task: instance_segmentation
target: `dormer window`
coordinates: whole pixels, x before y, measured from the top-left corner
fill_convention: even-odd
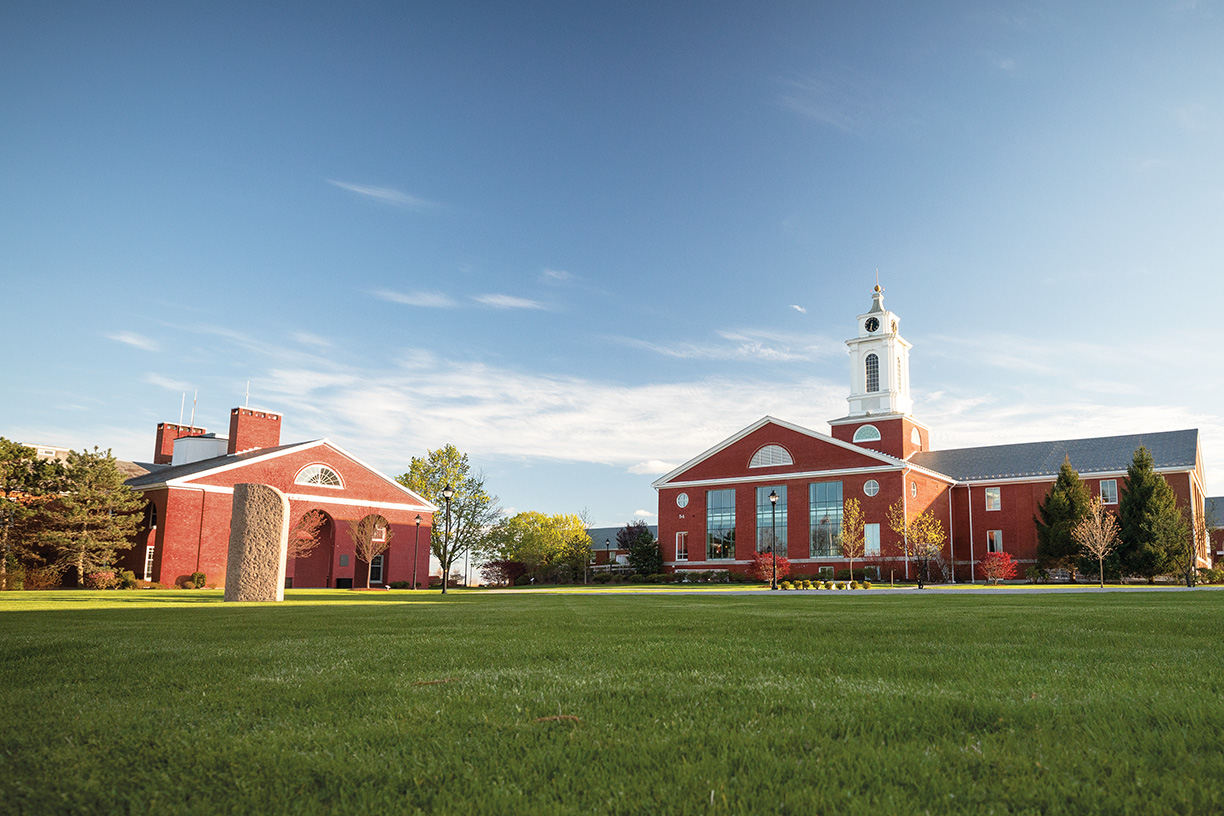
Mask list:
[[[877,441],[881,440],[881,435],[879,431],[875,426],[868,424],[858,428],[853,435],[852,442],[856,443]]]
[[[759,449],[753,456],[750,463],[750,468],[780,466],[793,464],[793,459],[787,450],[778,445],[770,444]]]
[[[866,392],[877,392],[880,390],[879,381],[879,359],[876,353],[869,353],[865,359]]]
[[[329,467],[319,464],[311,464],[299,471],[295,479],[295,484],[322,486],[336,488],[343,488],[343,484],[337,473]]]

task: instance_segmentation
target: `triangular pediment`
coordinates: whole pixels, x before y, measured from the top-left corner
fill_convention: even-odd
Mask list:
[[[868,470],[891,470],[906,466],[904,462],[893,457],[838,440],[824,434],[767,415],[655,481],[652,486],[660,488],[675,484],[713,480],[761,478],[797,473],[842,472]],[[789,456],[790,464],[751,467],[754,455],[763,448],[772,445],[780,446]]]

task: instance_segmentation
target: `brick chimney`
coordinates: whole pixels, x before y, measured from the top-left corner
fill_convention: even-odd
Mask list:
[[[246,408],[234,408],[231,413],[228,446],[228,454],[234,454],[252,450],[279,446],[280,441],[280,431],[281,415],[274,413]]]
[[[174,441],[180,438],[192,436],[201,436],[206,434],[206,428],[187,426],[164,422],[157,425],[155,448],[153,460],[153,464],[168,464],[172,462]]]

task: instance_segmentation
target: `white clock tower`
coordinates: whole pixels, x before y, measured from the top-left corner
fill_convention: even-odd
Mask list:
[[[851,376],[851,392],[849,398],[849,417],[889,415],[911,415],[913,406],[909,385],[909,352],[912,346],[899,335],[899,316],[885,309],[883,303],[883,288],[877,284],[874,289],[871,309],[857,318],[858,336],[846,341],[850,354]]]

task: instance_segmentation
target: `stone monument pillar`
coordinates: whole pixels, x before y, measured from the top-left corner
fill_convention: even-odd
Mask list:
[[[270,486],[259,484],[238,484],[234,487],[224,600],[244,602],[283,601],[286,572],[289,524],[289,502],[284,493]]]

